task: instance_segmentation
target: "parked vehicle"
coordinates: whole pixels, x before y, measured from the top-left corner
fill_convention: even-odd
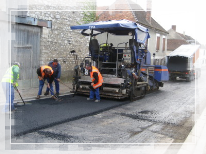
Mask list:
[[[167,65],[169,72],[169,79],[172,81],[176,80],[177,78],[186,79],[186,81],[191,81],[195,79],[195,76],[199,76],[200,74],[201,73],[199,68],[197,67],[195,67],[195,63],[196,63],[199,57],[199,45],[181,45],[181,46],[172,52],[171,52],[167,58]]]
[[[151,65],[151,55],[147,48],[147,41],[150,37],[148,29],[138,24],[131,21],[125,20],[113,20],[109,21],[101,21],[83,25],[71,26],[72,30],[78,29],[82,29],[81,35],[90,36],[89,51],[89,57],[85,57],[80,66],[79,65],[75,66],[74,71],[73,91],[79,94],[89,94],[89,86],[91,82],[90,76],[88,71],[84,69],[86,64],[91,64],[99,69],[103,77],[104,82],[100,89],[100,96],[103,97],[121,99],[129,97],[132,100],[136,98],[143,97],[147,93],[151,91],[159,89],[159,87],[163,87],[163,82],[168,81],[169,77],[168,70],[166,66],[156,65]]]

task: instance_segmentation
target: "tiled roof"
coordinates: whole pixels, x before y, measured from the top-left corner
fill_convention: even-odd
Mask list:
[[[102,7],[98,7],[96,8],[97,12],[96,10],[96,16],[99,16],[102,12],[108,8],[108,6],[100,6]]]
[[[146,13],[139,5],[134,2],[130,0],[116,0],[113,4],[106,9],[107,11],[103,11],[99,16],[99,17],[98,21],[115,20],[119,20],[124,19],[129,20],[135,22],[137,22],[142,25],[148,28],[154,28],[157,30],[168,34],[168,32],[159,24],[151,17],[151,23],[149,23],[146,19]]]
[[[163,32],[168,34],[168,32],[159,24],[151,17],[151,23],[149,23],[146,19],[146,13],[141,7],[141,6],[134,2],[130,0],[128,0],[130,6],[132,10],[134,10],[133,12],[135,16],[138,21],[138,23],[139,23],[147,27],[151,28],[155,28],[155,29]]]
[[[191,36],[185,35],[177,32],[177,34],[179,34],[183,39],[188,40],[194,40]]]
[[[176,49],[180,46],[184,44],[190,44],[194,43],[198,44],[200,43],[194,40],[196,39],[194,39],[190,36],[183,34],[177,32],[171,28],[172,29],[168,30],[169,34],[167,37],[167,49],[170,51],[172,51]]]
[[[167,50],[169,51],[173,51],[179,47],[180,46],[184,44],[190,44],[184,40],[180,39],[168,39],[167,42]]]
[[[124,19],[129,20],[135,22],[136,22],[136,21],[132,13],[132,11],[127,11],[132,9],[128,6],[130,5],[125,5],[125,2],[128,0],[117,0],[117,1],[113,3],[113,4],[108,7],[107,7],[106,11],[103,11],[99,16],[98,21],[116,20],[118,20]]]

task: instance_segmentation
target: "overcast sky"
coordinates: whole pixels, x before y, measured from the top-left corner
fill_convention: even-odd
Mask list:
[[[170,29],[172,25],[176,25],[176,31],[180,33],[184,33],[192,37],[202,44],[206,44],[206,38],[205,40],[206,34],[206,10],[205,5],[206,7],[206,1],[204,0],[152,0],[152,16],[165,30],[169,30]],[[97,5],[99,6],[103,6],[110,5],[116,1],[114,0],[97,0]],[[138,3],[143,9],[146,9],[146,0],[133,0],[133,1]]]

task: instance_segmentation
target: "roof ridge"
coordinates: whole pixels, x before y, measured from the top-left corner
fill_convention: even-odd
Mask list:
[[[128,4],[134,18],[137,23],[138,20],[134,13],[133,9],[132,9],[130,4],[129,1],[130,0],[126,0]]]
[[[110,10],[108,8],[112,6],[116,1],[114,1],[111,5],[107,6],[108,7],[104,10],[102,10],[102,12],[97,16],[99,16],[107,10]],[[106,6],[105,5],[105,7],[106,7]]]
[[[147,23],[143,23],[138,20],[137,20],[139,23],[149,27],[154,28],[165,33],[169,33],[154,19],[151,15],[151,23],[149,23],[146,19],[146,14],[147,12],[138,4],[130,0],[126,0],[132,2],[128,4],[130,5],[129,6],[131,7],[131,10],[135,17],[135,19],[138,19],[135,14],[134,12],[136,12],[132,9],[131,5],[132,3],[139,7],[140,11],[142,11],[144,13],[145,17],[145,22]],[[152,23],[153,22],[155,22],[158,27],[161,27],[159,28],[155,27]]]

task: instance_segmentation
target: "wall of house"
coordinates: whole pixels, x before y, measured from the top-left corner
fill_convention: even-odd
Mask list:
[[[157,65],[165,65],[165,59],[167,48],[167,37],[164,35],[166,34],[158,33],[155,31],[151,29],[149,29],[150,35],[149,41],[148,44],[148,50],[150,51],[151,55],[151,63]],[[159,50],[156,50],[157,42],[157,34],[160,38],[160,41]],[[163,52],[163,38],[165,38],[165,49]],[[155,58],[153,55],[155,52]]]
[[[6,0],[1,0],[0,11],[6,11]]]
[[[47,20],[52,20],[52,29],[43,27],[41,38],[40,61],[40,65],[44,65],[51,61],[55,58],[57,58],[62,67],[62,74],[61,78],[63,81],[67,81],[71,80],[73,73],[73,69],[75,65],[80,63],[83,58],[88,55],[88,48],[89,38],[85,37],[80,34],[80,30],[71,30],[69,26],[81,24],[82,16],[82,11],[71,11],[74,10],[80,10],[82,6],[75,6],[79,8],[69,6],[65,6],[57,5],[59,6],[39,5],[30,5],[28,15],[35,18]],[[73,50],[77,52],[74,54],[69,52]],[[79,56],[76,62],[75,58],[76,58],[75,54]],[[63,10],[69,10],[67,11],[61,11]]]

